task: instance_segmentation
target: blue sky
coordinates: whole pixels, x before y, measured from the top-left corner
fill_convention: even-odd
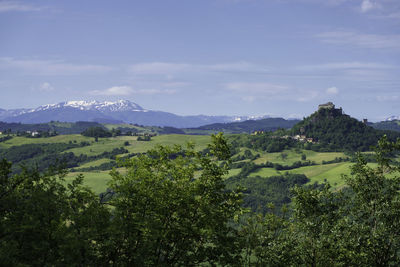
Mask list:
[[[107,100],[128,99],[148,109],[167,111],[183,115],[196,114],[219,115],[264,115],[291,117],[304,117],[316,110],[318,104],[330,101],[343,108],[344,112],[355,117],[377,121],[393,115],[400,115],[400,0],[186,0],[76,1],[72,0],[24,1],[0,1],[0,108],[32,107],[69,100]]]

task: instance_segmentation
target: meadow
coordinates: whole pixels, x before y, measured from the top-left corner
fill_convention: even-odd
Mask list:
[[[86,146],[73,148],[65,151],[63,153],[71,152],[78,156],[82,154],[89,156],[97,156],[105,152],[109,152],[117,148],[124,147],[128,152],[119,156],[123,156],[132,153],[143,153],[153,148],[158,145],[184,145],[188,142],[194,142],[198,151],[203,150],[211,140],[210,136],[206,135],[180,135],[176,134],[166,135],[160,135],[152,137],[150,141],[137,141],[137,136],[121,136],[106,138],[99,138],[97,143],[93,138],[76,135],[62,135],[46,138],[37,138],[15,137],[0,144],[0,148],[6,149],[12,146],[17,146],[25,144],[67,143],[75,143],[86,142],[90,144]],[[295,162],[302,161],[302,155],[308,161],[314,162],[317,165],[302,167],[290,170],[279,171],[273,168],[260,168],[249,174],[250,177],[258,176],[267,178],[271,176],[284,175],[285,173],[304,174],[310,179],[310,183],[329,181],[335,187],[341,187],[344,183],[341,174],[350,174],[350,169],[351,163],[345,162],[326,164],[322,164],[323,161],[330,161],[340,157],[345,158],[345,154],[341,152],[317,152],[309,150],[290,149],[275,153],[268,153],[261,151],[250,150],[253,155],[259,154],[259,157],[253,160],[254,164],[262,164],[268,162],[284,165],[290,165]],[[110,170],[100,171],[80,171],[80,169],[96,167],[114,160],[107,158],[99,158],[83,164],[76,168],[66,176],[66,180],[70,181],[79,174],[83,174],[85,178],[84,183],[98,193],[105,191],[108,182],[111,178],[109,174]],[[230,171],[226,178],[239,174],[241,169],[237,168]],[[247,148],[240,148],[238,154],[233,156],[243,155]],[[245,162],[252,161],[247,158]]]

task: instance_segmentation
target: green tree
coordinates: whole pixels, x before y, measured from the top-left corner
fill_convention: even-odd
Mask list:
[[[229,160],[230,155],[229,146],[221,134],[212,136],[213,142],[209,146],[210,153],[204,156],[194,150],[194,146],[190,144],[184,149],[178,145],[172,148],[160,146],[150,151],[145,155],[140,155],[125,162],[126,174],[113,170],[110,188],[116,193],[110,204],[113,208],[112,232],[106,252],[109,261],[117,265],[150,266],[158,266],[175,265],[180,266],[197,265],[206,262],[213,265],[217,263],[224,265],[235,262],[240,258],[236,236],[237,232],[231,223],[240,212],[241,194],[233,191],[229,192],[225,189],[224,176],[227,172],[227,164],[220,164],[220,160]]]
[[[348,215],[341,221],[339,225],[342,229],[346,238],[341,240],[343,246],[349,248],[343,256],[350,262],[360,264],[380,266],[392,266],[397,265],[400,261],[400,175],[399,177],[400,168],[398,164],[393,158],[400,150],[400,139],[396,142],[389,142],[385,135],[378,143],[376,150],[376,155],[378,166],[375,168],[370,167],[360,154],[357,162],[352,168],[352,176],[345,176],[346,181],[352,193],[352,198],[348,200],[349,205],[342,212]]]
[[[82,176],[77,177],[70,185],[66,186],[63,179],[66,173],[62,170],[50,169],[44,173],[40,173],[36,170],[25,169],[21,174],[11,176],[11,164],[5,160],[1,160],[0,168],[0,266],[7,266],[86,265],[97,265],[99,247],[103,242],[103,233],[107,228],[109,216],[108,210],[101,206],[97,197],[88,189],[82,186]]]

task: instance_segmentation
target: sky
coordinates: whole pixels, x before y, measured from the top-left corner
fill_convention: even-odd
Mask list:
[[[166,111],[181,115],[265,115],[288,118],[301,118],[314,112],[319,104],[331,101],[348,114],[359,119],[367,118],[371,121],[379,121],[393,115],[400,116],[400,0],[113,0],[80,1],[70,0],[0,0],[0,109],[33,108],[41,105],[73,100],[88,100],[111,101],[126,99],[134,102],[146,109]]]

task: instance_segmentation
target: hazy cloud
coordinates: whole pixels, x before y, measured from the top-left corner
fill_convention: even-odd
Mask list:
[[[306,102],[311,101],[315,99],[319,96],[319,93],[316,91],[305,91],[305,90],[300,93],[300,94],[296,99],[296,101],[301,102]]]
[[[395,12],[394,13],[390,13],[378,15],[373,16],[376,18],[387,19],[400,19],[400,12]]]
[[[359,33],[351,31],[333,31],[319,34],[317,36],[322,42],[331,44],[346,45],[356,46],[373,49],[400,49],[400,35],[389,35],[367,34]]]
[[[20,12],[39,11],[45,8],[44,7],[40,7],[16,1],[0,1],[0,12],[6,12],[15,11]]]
[[[39,91],[46,92],[54,91],[54,87],[49,83],[47,82],[45,82],[41,84],[39,88]]]
[[[128,71],[134,74],[166,74],[185,71],[189,69],[193,68],[193,65],[180,63],[176,63],[156,62],[152,62],[148,63],[141,63],[132,65],[128,67]]]
[[[363,0],[361,4],[361,12],[365,13],[366,12],[371,11],[369,10],[373,9],[377,7],[377,4],[372,2],[373,1],[367,0]]]
[[[96,90],[89,92],[93,95],[97,95],[116,96],[124,96],[138,94],[148,95],[161,94],[173,94],[177,92],[176,90],[168,89],[164,90],[158,89],[133,89],[132,87],[128,86],[116,86],[103,90]]]
[[[376,95],[376,100],[380,102],[392,102],[396,101],[396,102],[400,100],[400,96],[398,95],[378,95],[377,97]]]
[[[103,90],[95,90],[91,92],[91,94],[95,95],[99,95],[116,96],[120,96],[129,95],[133,93],[133,89],[131,87],[127,86],[116,86]]]
[[[223,63],[213,64],[196,64],[180,63],[158,62],[149,62],[147,63],[141,63],[130,65],[128,68],[128,72],[138,75],[169,75],[187,72],[265,72],[269,70],[269,67],[257,65],[246,62]]]
[[[287,90],[289,88],[286,86],[268,83],[264,83],[260,82],[261,83],[251,82],[232,82],[234,83],[229,83],[225,84],[225,88],[231,91],[243,93],[254,94],[273,95],[278,94],[282,92]]]
[[[112,68],[107,66],[100,65],[84,64],[75,64],[67,63],[63,61],[41,60],[21,60],[8,57],[4,58],[0,58],[0,68],[8,69],[13,68],[21,70],[27,72],[31,74],[42,75],[68,75],[91,74],[95,74],[104,73],[112,70]]]
[[[371,62],[336,62],[332,63],[327,63],[323,64],[309,65],[301,66],[297,67],[298,70],[313,71],[326,71],[337,70],[358,69],[394,69],[395,67],[391,65],[384,64]]]
[[[334,95],[338,94],[339,91],[337,87],[331,87],[326,89],[326,93],[329,95]]]

